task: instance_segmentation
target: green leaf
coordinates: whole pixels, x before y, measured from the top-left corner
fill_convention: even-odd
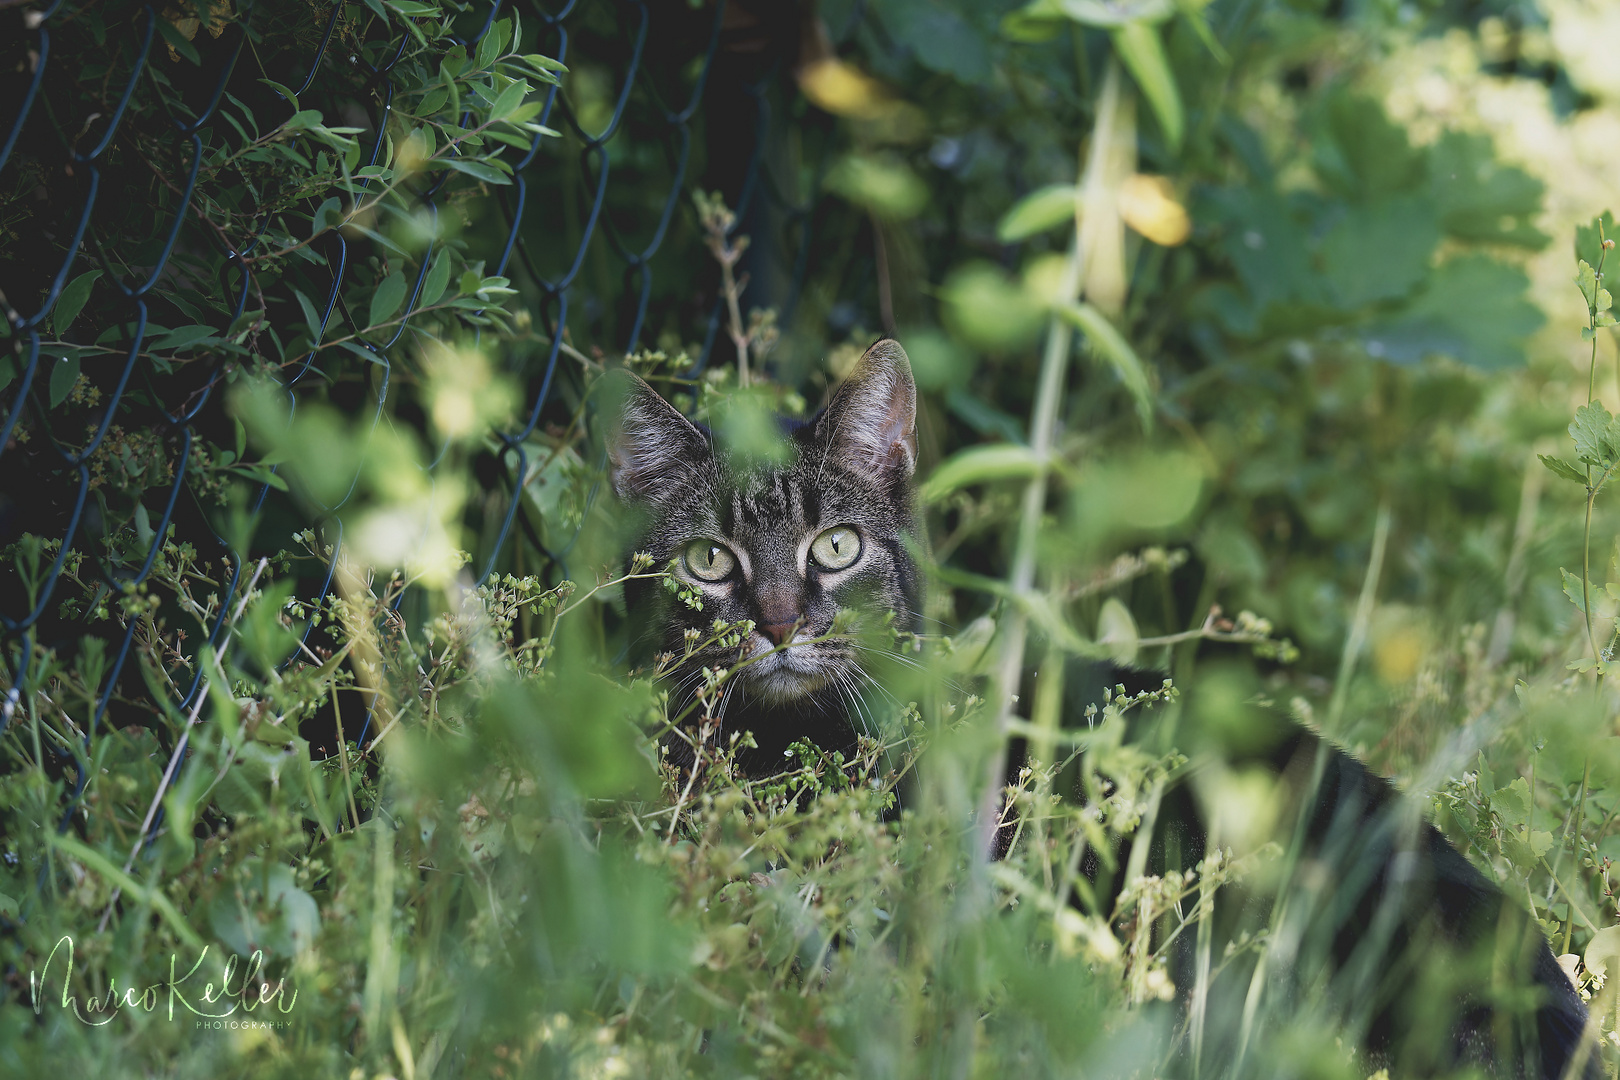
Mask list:
[[[828,171],[825,183],[828,189],[884,218],[903,219],[915,216],[929,200],[929,187],[902,159],[892,155],[847,154]]]
[[[439,84],[425,94],[414,110],[415,114],[422,117],[429,117],[435,115],[443,108],[447,101],[450,93],[449,86],[445,84]]]
[[[314,305],[302,291],[295,288],[293,290],[296,299],[300,306],[309,330],[309,335],[312,340],[319,337],[322,325],[320,317]]]
[[[1392,122],[1377,99],[1345,90],[1331,92],[1317,115],[1311,142],[1314,171],[1331,190],[1354,199],[1370,200],[1427,187],[1429,162],[1426,155],[1412,148],[1405,128]]]
[[[49,406],[55,408],[65,400],[78,380],[80,373],[80,358],[76,353],[66,357],[58,359],[51,365],[49,385]]]
[[[1429,277],[1431,258],[1441,238],[1435,205],[1427,196],[1402,196],[1367,205],[1352,205],[1323,239],[1320,249],[1324,276],[1339,307],[1349,310],[1408,295]]]
[[[494,26],[478,43],[473,64],[476,69],[481,71],[489,68],[500,54],[501,45],[500,36]]]
[[[557,73],[565,73],[569,70],[563,63],[555,59],[539,54],[527,54],[522,57],[524,62],[539,70]]]
[[[317,236],[340,223],[342,218],[341,201],[337,196],[327,198],[313,215],[311,236]]]
[[[1401,314],[1366,327],[1361,331],[1369,355],[1399,363],[1415,363],[1433,354],[1448,355],[1475,368],[1491,372],[1524,363],[1523,341],[1546,321],[1539,308],[1527,298],[1528,277],[1518,268],[1478,254],[1453,256],[1431,275],[1427,289],[1416,297]]]
[[[1490,807],[1501,819],[1504,824],[1513,829],[1526,825],[1532,812],[1532,796],[1527,782],[1522,776],[1509,783],[1490,796]]]
[[[1614,420],[1600,401],[1593,401],[1577,409],[1574,420],[1567,428],[1576,445],[1577,459],[1600,468],[1607,468],[1620,460],[1620,432],[1616,428]]]
[[[1084,333],[1093,354],[1102,358],[1111,366],[1132,397],[1144,432],[1152,429],[1154,405],[1151,383],[1146,367],[1123,336],[1100,311],[1088,304],[1072,302],[1058,307],[1057,313],[1072,325]]]
[[[368,327],[374,327],[391,319],[398,310],[405,297],[407,286],[403,271],[398,269],[378,284],[374,291],[370,302]]]
[[[1179,150],[1184,128],[1184,116],[1178,90],[1157,27],[1145,21],[1134,21],[1121,26],[1112,33],[1116,50],[1146,97],[1172,150]]]
[[[299,109],[298,97],[289,87],[269,79],[260,79],[259,82],[269,86],[289,102],[295,111]]]
[[[296,112],[283,123],[282,130],[289,131],[309,130],[322,127],[323,113],[318,110],[302,110]]]
[[[1075,185],[1061,184],[1043,187],[1020,199],[1002,218],[997,227],[997,238],[1004,243],[1016,242],[1074,220],[1078,212],[1077,202],[1079,190]]]
[[[488,118],[489,122],[495,122],[505,119],[516,111],[529,92],[529,85],[524,81],[518,79],[501,91],[491,106]]]
[[[940,464],[920,490],[919,496],[924,503],[935,502],[963,487],[992,480],[1021,479],[1035,475],[1040,460],[1029,447],[1017,444],[1001,443],[970,447],[958,452]]]
[[[1542,210],[1544,184],[1520,168],[1499,164],[1489,135],[1446,132],[1429,150],[1430,187],[1439,210],[1441,227],[1448,236],[1481,243],[1505,243],[1536,250],[1544,246],[1548,238],[1533,226]]]
[[[215,334],[215,328],[199,325],[192,325],[172,330],[151,344],[151,349],[178,349],[186,347]]]
[[[426,276],[420,301],[421,305],[425,307],[436,303],[443,294],[448,284],[450,272],[450,258],[448,249],[441,249],[436,256]]]
[[[442,166],[474,177],[485,182],[504,185],[512,182],[508,175],[492,165],[484,161],[454,157],[439,160]]]
[[[468,269],[463,274],[459,280],[458,291],[460,295],[468,295],[476,293],[482,285],[482,277],[476,270]]]
[[[1563,583],[1563,590],[1566,596],[1582,614],[1586,614],[1587,610],[1582,588],[1582,578],[1560,567]]]
[[[1572,465],[1562,459],[1545,455],[1538,455],[1543,464],[1557,475],[1566,479],[1571,480],[1583,486],[1588,482],[1586,476]]]
[[[100,269],[88,271],[77,276],[62,289],[51,316],[53,326],[58,336],[65,332],[83,308],[92,293],[93,285],[103,273]]]
[[[1583,259],[1578,261],[1578,270],[1574,280],[1586,300],[1589,311],[1595,305],[1598,286],[1596,274],[1592,265]]]

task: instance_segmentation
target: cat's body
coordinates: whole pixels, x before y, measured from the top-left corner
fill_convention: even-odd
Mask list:
[[[761,775],[778,771],[788,744],[806,737],[825,750],[850,750],[867,724],[861,702],[875,659],[860,627],[888,617],[913,630],[920,611],[920,577],[912,556],[918,532],[912,489],[915,393],[906,356],[895,341],[874,344],[820,417],[787,432],[794,456],[786,465],[749,467],[719,458],[709,438],[638,380],[628,380],[609,448],[614,488],[642,516],[636,544],[703,598],[700,611],[655,585],[626,592],[645,650],[681,656],[693,641],[707,640],[715,619],[756,624],[747,639],[701,650],[671,670],[672,708],[692,705],[704,665],[727,666],[751,656],[723,698],[692,712],[716,720],[715,739],[750,730],[759,747],[738,757],[744,768]],[[1291,981],[1301,994],[1328,994],[1351,1037],[1400,1072],[1430,1073],[1472,1063],[1500,1076],[1564,1077],[1574,1060],[1583,1075],[1597,1076],[1596,1052],[1581,1046],[1587,1011],[1535,925],[1380,778],[1303,726],[1260,710],[1239,744],[1201,743],[1212,769],[1270,777],[1278,810],[1270,832],[1299,868],[1280,909],[1269,896],[1252,896],[1216,907],[1223,941],[1264,930],[1286,936],[1289,970],[1262,972],[1263,979]],[[1164,790],[1155,827],[1151,871],[1192,867],[1208,844],[1207,815],[1191,781]],[[1240,1057],[1249,976],[1240,969],[1225,973],[1208,1003],[1206,1062]],[[1194,962],[1189,934],[1176,954],[1177,983],[1189,986]],[[1141,680],[1135,672],[1105,671],[1093,686]],[[857,625],[833,624],[840,607],[858,612]],[[1198,758],[1200,732],[1183,732]]]

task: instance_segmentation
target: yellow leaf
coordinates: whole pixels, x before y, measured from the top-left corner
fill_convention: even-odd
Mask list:
[[[1170,181],[1166,177],[1135,174],[1124,180],[1118,198],[1120,211],[1126,223],[1146,238],[1163,246],[1175,246],[1185,241],[1190,232],[1190,219],[1185,209],[1177,199]]]
[[[807,63],[798,70],[797,77],[801,89],[807,98],[818,107],[833,114],[859,119],[876,119],[891,111],[894,103],[886,88],[880,83],[855,67],[835,57],[828,57]]]

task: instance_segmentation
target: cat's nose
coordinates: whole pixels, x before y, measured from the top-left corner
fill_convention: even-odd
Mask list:
[[[790,639],[798,624],[796,620],[793,622],[782,622],[765,624],[759,627],[760,631],[766,635],[774,644],[779,646]]]

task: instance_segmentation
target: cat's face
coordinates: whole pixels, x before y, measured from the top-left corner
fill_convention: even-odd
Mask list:
[[[660,651],[683,652],[690,629],[707,638],[714,620],[754,622],[742,655],[760,658],[739,672],[738,689],[754,703],[774,707],[844,699],[861,688],[867,647],[857,637],[862,622],[869,629],[892,610],[901,629],[912,629],[918,601],[917,571],[905,545],[914,528],[913,494],[915,392],[907,358],[898,343],[884,339],[870,349],[820,417],[788,434],[794,458],[783,466],[749,465],[717,457],[711,440],[639,380],[628,380],[609,445],[612,483],[621,500],[640,509],[644,525],[635,545],[700,593],[701,612],[680,604],[663,588],[627,589],[632,618]],[[730,666],[738,660],[735,647],[695,657],[699,663]],[[830,633],[840,607],[859,615],[850,632]]]

